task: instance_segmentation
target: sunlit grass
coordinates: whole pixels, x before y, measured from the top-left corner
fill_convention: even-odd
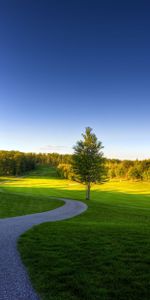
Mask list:
[[[60,201],[55,199],[50,199],[48,193],[41,193],[41,194],[37,192],[35,193],[33,192],[34,188],[39,187],[39,184],[38,179],[34,179],[32,183],[32,178],[14,177],[10,176],[12,177],[0,177],[0,218],[19,216],[29,214],[41,212],[53,209],[62,205],[64,204]],[[30,187],[30,189],[27,188]]]
[[[17,188],[34,187],[49,188],[54,187],[58,187],[62,190],[66,188],[71,191],[75,189],[75,190],[79,191],[83,191],[85,190],[85,186],[76,182],[74,182],[69,180],[63,179],[58,178],[57,174],[55,169],[46,167],[43,168],[39,167],[40,168],[36,171],[30,172],[28,176],[19,178],[13,177],[0,177],[1,184],[4,181],[6,181],[5,185],[5,189],[8,188]],[[135,194],[139,192],[141,194],[149,194],[150,196],[150,182],[146,182],[138,181],[140,182],[122,181],[109,181],[103,184],[92,185],[92,195],[93,197],[95,190],[96,192],[101,191],[109,191],[117,192],[130,193]]]
[[[6,178],[6,183],[1,183],[0,187],[0,191],[20,193],[25,193],[38,195],[60,197],[78,199],[85,200],[85,186],[81,184],[69,180],[63,179],[58,178],[56,171],[52,168],[44,167],[45,168],[40,168],[36,171],[30,173],[29,177],[17,178],[10,178],[10,182],[8,182],[9,178]],[[138,205],[150,208],[150,182],[139,182],[121,181],[119,182],[109,182],[102,184],[98,185],[93,185],[91,191],[91,200],[99,200],[99,202],[113,203],[116,205],[122,204],[127,205]]]

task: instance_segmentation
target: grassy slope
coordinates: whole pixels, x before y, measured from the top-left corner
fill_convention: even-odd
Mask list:
[[[149,299],[150,283],[150,240],[149,236],[150,216],[150,183],[142,183],[116,182],[93,187],[92,200],[88,202],[89,208],[87,212],[79,216],[67,221],[51,223],[46,223],[35,227],[22,236],[19,242],[19,247],[23,259],[29,271],[33,284],[42,297],[42,299],[65,300],[75,300],[79,299],[86,300],[132,299],[134,300]],[[46,169],[41,169],[28,178],[24,178],[10,183],[6,183],[3,189],[6,192],[11,191],[37,194],[41,196],[48,195],[74,198],[79,199],[84,199],[84,187],[66,180],[58,180],[53,172],[53,177],[49,179]]]
[[[0,218],[2,218],[18,216],[36,213],[46,211],[53,209],[62,205],[62,204],[63,203],[58,200],[54,199],[50,199],[47,197],[28,195],[19,194],[19,195],[11,193],[0,193]]]
[[[17,186],[22,180],[22,178],[16,178],[10,177],[12,178],[1,177],[0,180],[1,184],[0,185],[0,218],[12,217],[41,212],[53,209],[62,205],[64,204],[58,200],[48,198],[48,196],[44,195],[34,195],[33,193],[29,194],[25,194],[23,189],[22,193],[18,193],[18,191],[17,187],[13,186],[13,188],[9,189],[9,185],[13,184]],[[6,185],[8,185],[8,188],[6,188]],[[52,169],[52,173],[53,175],[53,171]]]

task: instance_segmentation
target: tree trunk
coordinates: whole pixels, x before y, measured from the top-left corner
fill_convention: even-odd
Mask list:
[[[86,200],[90,200],[90,180],[87,184],[86,196]]]

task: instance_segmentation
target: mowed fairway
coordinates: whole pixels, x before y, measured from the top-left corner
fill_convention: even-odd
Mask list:
[[[20,184],[22,180],[22,178],[14,178],[0,177],[0,218],[3,218],[19,216],[24,215],[37,213],[47,211],[56,208],[64,204],[62,202],[56,199],[52,199],[49,197],[45,195],[36,195],[35,196],[33,192],[29,193],[26,193],[27,189],[26,188],[22,190],[18,194],[18,187]],[[13,187],[14,188],[9,188],[9,185]],[[29,180],[27,180],[28,182],[29,184]]]
[[[148,300],[150,297],[150,237],[149,233],[150,229],[150,183],[114,182],[108,183],[101,185],[93,186],[91,201],[88,202],[89,208],[84,214],[69,220],[60,222],[42,224],[31,229],[20,238],[19,247],[23,260],[27,267],[34,287],[41,296],[42,299],[49,300],[89,300],[130,299],[139,300],[143,299]],[[24,178],[13,179],[9,182],[0,184],[1,195],[10,193],[30,195],[35,199],[38,197],[39,201],[49,196],[70,198],[84,200],[84,187],[74,182],[58,178],[55,170],[41,167],[29,176]]]

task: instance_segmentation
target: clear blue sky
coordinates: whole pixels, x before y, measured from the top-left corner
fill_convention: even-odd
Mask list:
[[[71,148],[80,137],[82,132],[86,126],[92,127],[99,139],[103,141],[105,155],[109,157],[128,158],[139,158],[150,157],[150,12],[150,2],[145,0],[137,1],[106,1],[92,0],[88,1],[54,0],[0,0],[0,149],[17,149],[23,151],[48,151],[71,152]]]

